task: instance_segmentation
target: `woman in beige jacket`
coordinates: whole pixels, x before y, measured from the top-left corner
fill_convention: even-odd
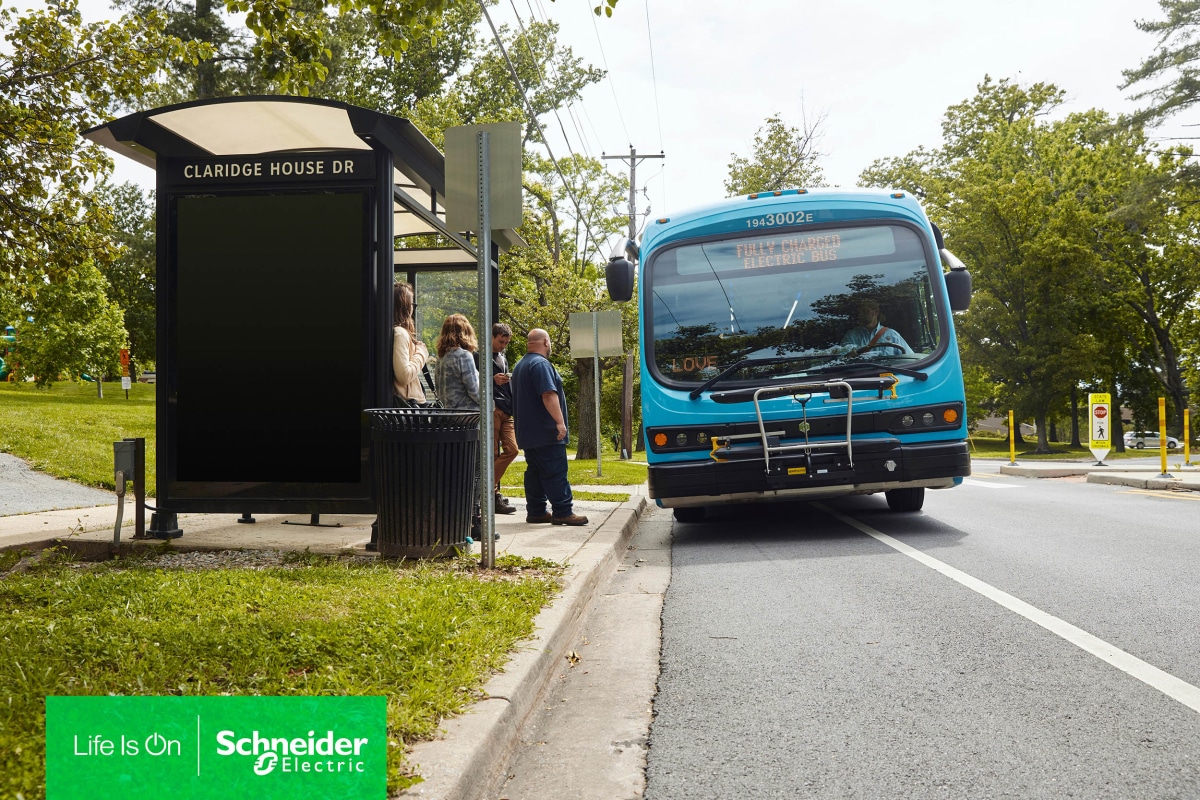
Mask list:
[[[420,383],[420,374],[428,359],[427,346],[417,338],[413,316],[414,298],[412,287],[407,283],[394,283],[394,329],[392,361],[394,392],[398,397],[410,402],[424,403],[426,399]]]

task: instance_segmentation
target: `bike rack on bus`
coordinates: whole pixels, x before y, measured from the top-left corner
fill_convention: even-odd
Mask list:
[[[759,434],[735,434],[719,438],[727,451],[734,439],[759,438],[762,443],[765,473],[770,475],[772,454],[778,457],[795,452],[802,452],[807,456],[817,449],[845,448],[850,468],[854,467],[852,432],[853,410],[853,396],[855,391],[875,391],[881,399],[884,391],[892,389],[898,382],[894,375],[867,378],[850,378],[830,381],[806,382],[714,393],[709,398],[720,403],[754,402]],[[816,442],[810,441],[807,405],[815,394],[828,394],[831,399],[846,399],[846,422],[845,439]],[[783,431],[767,431],[761,408],[761,401],[790,395],[801,404],[802,415],[800,429],[805,437],[802,444],[770,444],[770,437],[783,435]],[[720,446],[715,436],[713,454],[717,452]]]

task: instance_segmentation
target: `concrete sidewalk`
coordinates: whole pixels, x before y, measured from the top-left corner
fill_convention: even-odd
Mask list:
[[[1000,467],[1000,473],[1017,477],[1038,478],[1058,478],[1087,475],[1087,482],[1131,486],[1135,488],[1200,492],[1200,464],[1184,464],[1182,456],[1169,457],[1167,475],[1162,474],[1161,465],[1128,465],[1108,463],[1101,465],[1085,462],[1028,461],[1016,464],[1006,464]]]
[[[461,716],[444,721],[441,738],[413,746],[408,761],[425,780],[406,792],[407,796],[460,800],[481,798],[503,778],[503,771],[519,741],[520,731],[539,703],[558,665],[578,636],[586,609],[619,563],[647,505],[645,485],[585,487],[592,490],[631,494],[628,502],[575,501],[575,511],[589,517],[588,525],[576,527],[526,523],[523,500],[514,496],[517,514],[496,516],[497,554],[546,559],[567,565],[562,593],[536,617],[534,637],[520,644],[507,666],[482,689],[484,698]],[[179,514],[179,524],[184,536],[167,542],[153,539],[133,540],[133,509],[131,496],[125,505],[121,548],[158,548],[166,545],[176,552],[269,549],[366,555],[373,515],[321,515],[321,527],[308,526],[309,515],[256,515],[254,524],[239,523],[233,514]],[[0,516],[0,549],[38,550],[61,543],[80,553],[100,557],[112,552],[117,505]],[[479,555],[479,544],[474,544],[471,553]]]

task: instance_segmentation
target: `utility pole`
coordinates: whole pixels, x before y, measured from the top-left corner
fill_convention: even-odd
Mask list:
[[[631,350],[626,356],[623,379],[620,458],[629,458],[632,452],[632,407],[634,354]],[[630,169],[629,194],[629,217],[628,238],[636,243],[637,229],[636,194],[637,190],[636,177],[636,167],[642,160],[654,158],[665,159],[665,153],[638,156],[636,149],[631,144],[629,155],[620,155],[608,156],[602,153],[602,160],[618,159],[628,164]],[[599,409],[595,410],[598,418]],[[597,442],[598,450],[601,443]]]

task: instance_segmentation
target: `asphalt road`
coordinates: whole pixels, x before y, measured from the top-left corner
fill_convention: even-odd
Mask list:
[[[671,581],[663,607],[661,668],[649,741],[645,796],[653,800],[723,798],[1200,798],[1200,495],[1139,491],[1069,479],[1037,481],[999,476],[990,464],[982,461],[962,488],[927,494],[923,513],[892,515],[881,496],[726,510],[711,522],[673,525]]]

